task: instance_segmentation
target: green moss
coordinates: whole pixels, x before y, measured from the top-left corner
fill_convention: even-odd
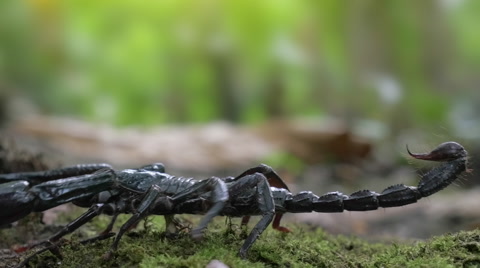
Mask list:
[[[78,236],[71,238],[72,242],[61,249],[64,258],[61,262],[47,251],[31,261],[32,267],[190,267],[204,267],[211,261],[216,259],[232,267],[463,267],[478,267],[480,263],[480,230],[468,231],[435,237],[427,241],[414,243],[398,242],[372,243],[356,237],[338,236],[328,234],[319,229],[313,229],[305,225],[290,226],[292,233],[281,233],[269,228],[258,239],[249,252],[248,259],[243,261],[236,255],[244,240],[239,227],[233,225],[232,231],[228,232],[224,222],[220,217],[211,224],[202,241],[193,241],[187,233],[181,234],[174,239],[166,239],[162,234],[164,226],[162,217],[151,217],[146,224],[140,224],[138,228],[124,236],[113,259],[104,261],[103,255],[112,243],[113,238],[86,245],[80,245]],[[86,229],[91,230],[95,229],[102,230],[108,223],[108,217],[87,224]],[[123,223],[127,216],[119,219],[118,224]]]

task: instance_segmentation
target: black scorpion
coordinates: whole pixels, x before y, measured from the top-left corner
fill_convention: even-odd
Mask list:
[[[198,226],[191,231],[193,238],[201,238],[204,230],[214,216],[244,217],[242,223],[247,224],[250,215],[260,215],[261,219],[251,231],[239,251],[240,257],[245,258],[250,247],[271,222],[276,229],[288,232],[288,229],[279,225],[282,213],[323,212],[362,211],[374,210],[380,207],[395,207],[414,203],[423,197],[429,196],[451,184],[466,168],[468,155],[466,150],[457,142],[445,142],[427,154],[415,154],[406,149],[413,158],[443,162],[422,176],[417,187],[400,184],[391,186],[379,193],[368,190],[361,190],[348,195],[333,191],[320,197],[307,190],[293,195],[282,180],[270,167],[263,165],[250,169],[235,177],[220,178],[214,177],[202,180],[187,178],[175,177],[166,173],[162,164],[154,164],[135,169],[116,171],[106,164],[96,164],[82,165],[40,172],[30,172],[6,174],[0,175],[0,226],[14,222],[32,212],[39,212],[69,202],[82,207],[90,207],[85,213],[47,240],[54,245],[63,236],[72,232],[101,213],[112,215],[112,221],[105,232],[110,232],[117,215],[121,213],[133,214],[128,221],[122,225],[115,238],[106,257],[110,257],[117,248],[123,234],[148,215],[165,215],[168,230],[172,225],[174,214],[204,214]]]

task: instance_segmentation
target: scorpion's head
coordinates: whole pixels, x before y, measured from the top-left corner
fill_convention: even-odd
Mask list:
[[[429,153],[411,153],[407,145],[407,151],[409,155],[417,159],[435,161],[448,161],[463,158],[467,156],[467,151],[463,147],[463,146],[456,142],[451,141],[447,142],[441,144]]]

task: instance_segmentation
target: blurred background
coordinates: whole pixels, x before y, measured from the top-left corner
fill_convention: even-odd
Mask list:
[[[473,156],[480,146],[480,95],[477,88],[480,82],[480,2],[475,0],[407,1],[402,0],[318,1],[269,0],[265,1],[222,1],[218,0],[152,1],[117,0],[113,1],[5,0],[0,2],[0,122],[4,135],[19,147],[42,154],[55,165],[77,163],[81,161],[105,161],[123,168],[161,161],[174,171],[195,175],[232,175],[262,161],[278,169],[293,190],[313,190],[320,194],[332,190],[351,191],[363,186],[378,191],[391,184],[403,182],[415,185],[424,164],[406,161],[405,144],[409,144],[412,151],[426,151],[447,140],[456,140],[466,146]],[[433,197],[421,206],[387,213],[381,210],[379,217],[400,225],[400,218],[416,219],[425,227],[387,227],[386,233],[403,234],[416,229],[428,232],[409,236],[424,237],[436,232],[421,217],[446,218],[438,211],[452,200],[441,202]],[[376,217],[373,211],[365,214],[350,213],[336,218],[314,215],[305,221],[313,222],[321,218],[333,231],[364,234],[380,231],[367,219]],[[477,216],[459,198],[469,196],[466,191],[472,187],[474,173],[458,184],[467,186],[465,191],[453,186],[459,206],[449,209],[448,226],[437,232],[471,227]],[[352,222],[346,230],[338,227],[338,221]],[[398,211],[417,214],[405,216]],[[471,165],[475,169],[474,156]]]

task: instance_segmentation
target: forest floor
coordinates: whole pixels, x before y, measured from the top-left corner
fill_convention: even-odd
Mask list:
[[[186,232],[173,239],[168,239],[163,236],[163,217],[152,217],[124,236],[114,257],[108,261],[103,258],[114,238],[110,238],[82,245],[79,241],[93,236],[105,227],[109,221],[108,216],[101,216],[71,236],[66,244],[59,249],[64,259],[59,259],[48,251],[38,255],[30,260],[29,267],[387,267],[478,267],[480,263],[480,230],[463,231],[441,235],[425,240],[410,240],[392,239],[380,241],[371,241],[353,236],[331,235],[319,228],[303,224],[288,225],[292,233],[282,233],[269,228],[263,233],[250,250],[247,259],[238,258],[237,253],[244,240],[243,231],[235,224],[228,226],[223,218],[218,218],[210,224],[202,241],[193,241]],[[17,254],[4,250],[0,252],[0,267],[12,267],[36,250]],[[24,234],[34,230],[48,233],[55,229],[50,226],[32,227],[32,218],[20,227]],[[11,230],[3,229],[0,234],[6,241],[16,240]],[[122,222],[128,217],[122,216],[117,222]],[[66,218],[70,218],[74,215],[70,213]],[[199,220],[195,217],[193,225]]]

